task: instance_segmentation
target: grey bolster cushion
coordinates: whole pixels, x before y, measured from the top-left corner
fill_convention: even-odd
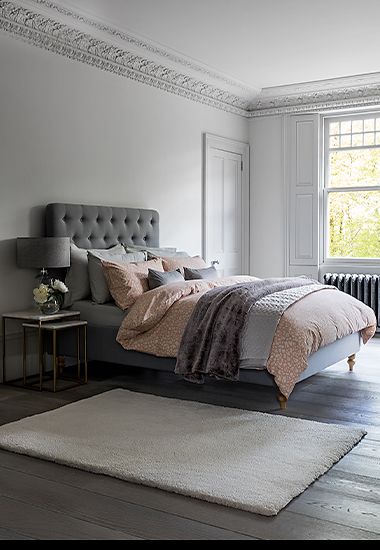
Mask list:
[[[212,267],[204,269],[192,269],[184,267],[184,277],[186,281],[190,280],[211,279],[217,279],[218,277],[218,273],[215,267]]]
[[[160,272],[150,269],[149,270],[148,281],[150,290],[158,288],[162,286],[179,282],[184,282],[184,278],[182,274],[178,271],[166,272]]]

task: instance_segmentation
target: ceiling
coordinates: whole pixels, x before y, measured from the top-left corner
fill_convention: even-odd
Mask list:
[[[376,72],[380,72],[380,34],[379,30],[380,10],[380,0],[270,0],[56,0],[61,4],[106,22],[117,28],[131,32],[167,47],[257,89]]]

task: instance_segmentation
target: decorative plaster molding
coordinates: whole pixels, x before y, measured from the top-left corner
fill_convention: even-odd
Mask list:
[[[380,105],[380,84],[374,84],[372,85],[310,92],[297,95],[288,95],[273,97],[262,94],[253,107],[249,115],[251,118],[256,117],[313,112],[319,112]]]
[[[34,45],[64,56],[121,76],[126,77],[219,109],[246,117],[250,102],[226,91],[185,75],[125,50],[54,20],[43,15],[22,7],[11,1],[0,1],[0,29],[5,31]]]
[[[380,73],[263,89],[260,94],[230,79],[153,44],[65,8],[50,0],[0,0],[0,29],[28,43],[66,57],[117,75],[131,79],[208,106],[248,118],[312,112],[323,112],[343,109],[372,107],[380,104]],[[165,59],[168,64],[186,67],[189,75],[156,60]],[[150,54],[151,58],[140,55],[141,49]],[[225,84],[224,88],[209,81],[213,80]],[[130,45],[131,51],[123,48],[126,42]],[[203,79],[193,77],[195,73],[203,75]],[[232,93],[232,88],[240,92]]]
[[[247,85],[200,64],[182,55],[177,54],[151,41],[142,38],[131,32],[126,32],[115,28],[98,20],[92,19],[81,13],[75,11],[50,0],[30,0],[28,1],[39,6],[43,6],[75,21],[78,21],[107,34],[114,38],[118,38],[140,49],[144,50],[176,65],[180,65],[208,78],[218,81],[230,87],[235,88],[248,99],[255,95],[255,91]]]
[[[297,95],[302,95],[310,93],[333,91],[344,89],[358,88],[367,86],[380,84],[380,72],[376,73],[373,73],[358,75],[343,77],[338,77],[330,79],[311,82],[298,83],[289,85],[284,85],[262,89],[261,93],[261,97],[270,98]]]

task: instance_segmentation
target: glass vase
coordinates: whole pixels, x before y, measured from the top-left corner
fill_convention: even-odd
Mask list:
[[[46,303],[39,305],[39,308],[42,314],[47,315],[53,315],[59,312],[60,308],[60,304],[58,299],[57,298],[53,296]]]

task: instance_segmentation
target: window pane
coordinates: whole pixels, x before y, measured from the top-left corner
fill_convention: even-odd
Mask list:
[[[352,144],[354,147],[358,147],[363,146],[363,134],[353,134],[352,139]]]
[[[364,145],[366,146],[370,146],[375,144],[375,135],[371,133],[367,134],[364,134]]]
[[[341,140],[341,147],[351,147],[352,143],[351,139],[351,135],[342,135]]]
[[[336,258],[380,258],[380,191],[361,192],[338,192],[329,194],[329,257]]]
[[[364,131],[366,132],[370,131],[368,132],[374,131],[375,127],[375,120],[373,119],[368,119],[364,121]]]
[[[379,131],[380,131],[380,118],[377,118],[376,121],[376,130]]]
[[[370,149],[368,150],[334,151],[330,153],[330,179],[328,183],[329,187],[349,187],[361,185],[365,186],[380,185],[380,149]]]
[[[352,131],[352,122],[350,121],[343,121],[341,124],[341,133],[344,134],[350,134]]]
[[[340,140],[339,136],[334,136],[330,138],[330,147],[331,149],[335,148],[339,148],[340,146]]]
[[[363,132],[363,120],[354,120],[352,126],[352,131],[358,133]],[[379,121],[380,123],[380,118]]]
[[[340,126],[339,122],[335,123],[330,123],[330,135],[338,135],[340,132]],[[380,123],[380,118],[379,121]],[[380,126],[379,129],[380,131]]]

